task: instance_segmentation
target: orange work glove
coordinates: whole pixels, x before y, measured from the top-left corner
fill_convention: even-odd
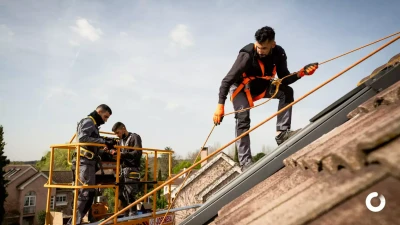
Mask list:
[[[315,72],[318,67],[318,63],[312,63],[307,65],[299,71],[298,74],[299,77],[303,77],[305,75],[311,75]]]
[[[218,103],[217,108],[214,114],[213,119],[215,125],[219,125],[222,122],[224,113],[224,104],[219,104]]]

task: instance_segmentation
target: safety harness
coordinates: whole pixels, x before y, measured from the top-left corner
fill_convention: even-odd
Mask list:
[[[80,149],[80,156],[84,157],[90,160],[94,158],[96,154],[91,151],[86,149],[81,146]],[[99,157],[95,159],[96,162],[101,171],[101,174],[104,175],[104,170],[101,161],[101,157],[98,155],[96,156]],[[88,116],[93,122],[95,125],[97,124],[95,120],[92,116]]]
[[[249,106],[252,107],[254,106],[254,101],[256,101],[264,97],[266,93],[266,89],[260,94],[254,97],[251,95],[250,88],[250,82],[255,79],[260,79],[271,80],[275,78],[276,72],[276,66],[275,64],[272,72],[272,76],[266,76],[265,74],[265,70],[264,65],[260,59],[257,59],[259,65],[261,69],[262,75],[260,76],[255,75],[249,76],[244,72],[242,75],[243,79],[242,83],[238,86],[231,96],[230,100],[232,101],[243,88],[249,103]],[[254,44],[254,49],[256,49],[256,47]]]

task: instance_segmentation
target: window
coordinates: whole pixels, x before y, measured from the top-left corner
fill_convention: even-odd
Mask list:
[[[36,205],[36,196],[35,192],[31,191],[29,192],[25,195],[25,200],[24,207],[36,206],[34,205]]]
[[[56,204],[57,206],[62,205],[67,205],[67,195],[65,194],[57,194],[55,198],[56,200]]]
[[[31,191],[25,194],[24,204],[23,213],[24,214],[34,214],[35,212],[36,200],[36,196],[35,192]]]

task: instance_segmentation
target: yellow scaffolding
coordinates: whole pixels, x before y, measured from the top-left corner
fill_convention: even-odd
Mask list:
[[[74,189],[72,224],[76,225],[77,200],[78,198],[79,189],[94,188],[98,189],[111,188],[115,188],[114,204],[114,213],[108,214],[105,216],[112,215],[119,215],[124,213],[118,210],[119,204],[118,193],[119,195],[119,183],[121,148],[127,149],[143,151],[143,155],[145,156],[145,171],[144,180],[140,182],[144,183],[144,195],[147,195],[148,183],[154,184],[154,189],[158,186],[164,186],[165,181],[157,181],[157,156],[163,154],[168,154],[168,180],[172,178],[172,154],[175,152],[171,150],[167,150],[148,148],[141,148],[122,146],[113,146],[116,150],[116,162],[102,162],[100,163],[105,164],[102,169],[113,169],[115,172],[115,184],[103,184],[89,185],[83,184],[79,179],[79,163],[75,163],[75,179],[73,183],[53,184],[54,154],[55,150],[68,150],[67,163],[72,166],[71,157],[71,151],[80,152],[82,146],[90,146],[105,147],[105,144],[91,143],[72,143],[76,136],[75,133],[68,144],[59,144],[50,146],[50,164],[48,180],[44,187],[48,188],[46,210],[46,225],[53,224],[53,222],[50,216],[51,198],[51,194],[52,188]],[[157,193],[153,192],[153,200],[151,216],[126,221],[118,222],[118,224],[130,224],[145,223],[150,224],[149,220],[159,220],[156,214],[157,208],[156,204],[157,198]],[[153,175],[153,181],[148,181],[148,166],[149,154],[154,154]],[[174,224],[174,213],[167,214],[173,219],[162,224],[170,225]],[[80,162],[81,154],[75,154],[76,162]],[[171,194],[168,194],[168,205],[171,204]],[[114,135],[113,133],[100,131],[103,134]],[[114,216],[113,223],[116,224],[118,218]],[[169,183],[169,192],[171,193],[171,183]],[[149,201],[148,200],[147,196],[144,201],[145,202]],[[158,216],[162,218],[164,216]]]

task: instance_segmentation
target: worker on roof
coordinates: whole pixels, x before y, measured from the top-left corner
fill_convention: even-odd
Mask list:
[[[287,65],[287,57],[284,49],[275,43],[275,32],[271,27],[265,26],[256,31],[255,36],[255,43],[251,43],[245,46],[240,50],[237,58],[229,72],[222,80],[219,90],[219,100],[213,118],[214,123],[218,125],[222,122],[224,111],[224,106],[228,92],[231,96],[231,100],[235,111],[254,106],[253,102],[263,98],[270,98],[276,90],[269,90],[274,87],[271,84],[277,73],[278,78],[282,78],[290,74]],[[279,99],[278,111],[294,101],[293,89],[289,85],[297,81],[305,75],[312,75],[318,67],[318,63],[313,63],[307,65],[294,75],[284,79],[275,98]],[[291,107],[286,110],[277,116],[276,133],[276,141],[279,146],[281,144],[295,133],[291,129],[292,109]],[[237,141],[239,161],[243,171],[252,164],[252,156],[250,146],[250,137],[247,135]],[[236,137],[249,130],[250,126],[250,111],[246,110],[235,114],[236,124]]]
[[[119,199],[121,200],[121,204],[124,208],[135,201],[137,195],[139,191],[140,171],[140,167],[142,154],[142,150],[138,150],[122,148],[120,156],[120,163],[121,167],[120,182],[126,182],[131,184],[122,185],[119,194]],[[131,147],[142,148],[142,142],[141,138],[138,134],[134,133],[128,131],[125,125],[121,122],[116,122],[112,128],[112,131],[117,135],[120,140],[119,146],[126,146]],[[137,208],[138,207],[134,206],[125,211],[125,216],[130,216],[137,215]],[[112,150],[111,154],[116,154]],[[131,183],[136,182],[138,183]]]
[[[99,132],[100,126],[108,120],[112,113],[110,107],[104,104],[101,104],[85,118],[80,121],[77,126],[77,141],[80,143],[93,143],[104,144],[108,147],[84,146],[80,147],[79,177],[80,183],[77,185],[95,185],[95,174],[99,169],[97,166],[102,155],[107,153],[108,149],[112,149],[116,142],[115,140],[110,139],[106,139],[100,136]],[[88,189],[80,189],[77,202],[76,224],[81,224],[83,218],[92,206],[95,194],[95,189]],[[72,164],[72,168],[74,180],[75,182],[76,156],[73,157]],[[68,225],[72,224],[72,218],[68,221]]]

